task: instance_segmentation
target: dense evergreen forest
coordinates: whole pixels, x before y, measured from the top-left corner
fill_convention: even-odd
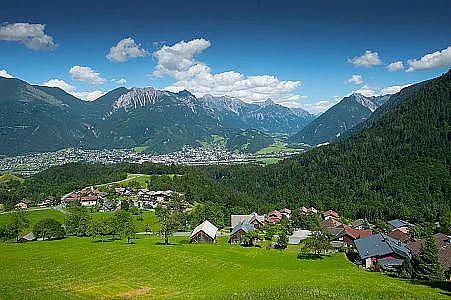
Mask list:
[[[332,144],[314,149],[308,152],[266,167],[249,164],[245,165],[194,167],[176,165],[172,166],[145,164],[94,165],[80,163],[51,168],[27,179],[23,183],[16,181],[0,184],[0,201],[10,208],[19,198],[26,197],[35,200],[50,195],[58,197],[75,189],[94,184],[124,179],[127,173],[166,174],[182,174],[171,179],[166,176],[152,177],[150,184],[153,189],[171,189],[186,193],[187,199],[193,202],[209,203],[216,209],[221,209],[224,214],[257,211],[263,213],[273,208],[311,206],[321,209],[335,209],[348,218],[364,217],[372,221],[379,219],[402,218],[412,221],[435,221],[445,218],[451,218],[451,71],[442,76],[421,85],[417,85],[397,96],[396,105],[390,102],[382,106],[383,114],[377,114],[360,131]],[[385,105],[390,105],[390,110]]]

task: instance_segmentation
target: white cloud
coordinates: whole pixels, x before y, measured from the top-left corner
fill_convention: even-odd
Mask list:
[[[372,88],[367,85],[364,85],[359,89],[354,92],[357,93],[358,93],[363,95],[367,97],[369,97],[378,96],[379,94],[376,90]]]
[[[87,82],[85,83],[94,84],[102,84],[106,82],[106,79],[102,78],[99,73],[95,71],[91,68],[90,67],[78,66],[78,65],[72,67],[69,72],[71,75],[73,80]]]
[[[117,62],[124,62],[134,58],[140,57],[144,57],[150,54],[148,52],[140,46],[142,45],[136,43],[133,39],[129,37],[122,40],[118,42],[116,46],[111,47],[108,54],[106,56],[110,61]]]
[[[106,92],[98,90],[94,90],[94,91],[75,92],[73,95],[76,97],[86,101],[93,101],[106,94]]]
[[[411,85],[413,84],[407,84],[405,85],[397,85],[391,86],[381,89],[380,93],[381,95],[390,94],[395,94],[402,90],[402,89]]]
[[[352,77],[345,82],[347,83],[361,84],[363,83],[363,79],[361,75],[355,74],[351,76]]]
[[[24,44],[27,48],[35,50],[43,50],[52,49],[56,47],[56,45],[53,40],[53,38],[45,33],[45,29],[46,25],[42,24],[18,23],[5,23],[0,26],[0,40],[16,42]]]
[[[427,70],[440,67],[447,67],[451,66],[451,45],[448,48],[425,55],[418,60],[414,59],[409,59],[407,62],[409,67],[405,72],[411,72],[419,70]]]
[[[391,63],[386,67],[388,71],[393,72],[398,71],[404,69],[404,66],[402,61],[397,61],[392,63]]]
[[[122,78],[120,79],[115,80],[117,79],[110,80],[113,82],[117,84],[125,85],[127,82],[125,78]]]
[[[63,80],[57,79],[51,79],[41,85],[51,87],[56,87],[60,88],[68,93],[73,94],[75,91],[76,90],[74,86],[71,85]]]
[[[235,71],[228,71],[220,73],[212,73],[210,67],[204,63],[197,60],[195,57],[201,53],[211,45],[209,41],[204,39],[196,39],[188,42],[182,41],[172,46],[164,46],[152,54],[157,63],[153,73],[156,76],[162,76],[167,75],[177,80],[171,85],[165,88],[169,91],[176,91],[187,89],[197,96],[202,96],[206,94],[211,94],[217,96],[227,95],[239,98],[247,102],[254,102],[263,101],[270,97],[275,102],[291,105],[301,99],[301,95],[293,94],[296,89],[302,84],[298,81],[281,81],[277,77],[269,75],[263,75],[247,76]]]
[[[369,68],[373,66],[381,65],[382,63],[377,52],[373,52],[369,50],[366,50],[364,54],[360,56],[357,56],[351,59],[348,59],[348,62],[352,63],[355,67],[364,67]]]
[[[320,114],[324,112],[339,102],[339,97],[335,95],[332,99],[328,100],[321,100],[317,102],[304,104],[303,107],[304,108],[308,111],[314,114]]]
[[[95,100],[101,96],[102,96],[107,93],[106,92],[98,90],[77,92],[75,87],[68,83],[63,80],[57,79],[51,79],[41,85],[51,87],[56,87],[60,88],[66,92],[80,99],[87,101],[91,101]]]
[[[14,77],[10,74],[4,69],[0,70],[0,77],[11,78],[12,78]]]

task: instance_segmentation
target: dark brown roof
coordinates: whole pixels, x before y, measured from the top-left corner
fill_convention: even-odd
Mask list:
[[[394,239],[404,242],[404,243],[411,239],[411,238],[410,234],[406,233],[405,234],[402,230],[396,229],[394,230],[387,235],[391,237]]]

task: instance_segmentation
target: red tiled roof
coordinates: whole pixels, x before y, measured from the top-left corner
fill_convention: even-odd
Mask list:
[[[368,237],[372,235],[372,230],[363,230],[355,229],[347,225],[343,225],[345,235],[348,235],[355,239]]]
[[[392,238],[398,240],[405,243],[407,241],[411,238],[410,234],[406,233],[402,230],[398,229],[396,229],[394,230],[387,235],[391,237]]]
[[[339,218],[339,214],[336,212],[332,210],[328,210],[322,213],[324,214],[321,215],[326,216],[331,216],[337,218]]]

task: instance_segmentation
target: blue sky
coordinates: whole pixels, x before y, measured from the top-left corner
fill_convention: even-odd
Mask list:
[[[437,76],[451,68],[451,9],[451,2],[446,0],[412,1],[331,1],[171,1],[130,1],[126,2],[106,1],[30,1],[17,0],[0,2],[0,72],[36,84],[58,85],[77,96],[91,100],[102,93],[119,86],[150,86],[175,90],[186,88],[196,94],[228,94],[250,102],[260,101],[268,97],[279,103],[289,106],[301,106],[317,113],[327,108],[340,98],[356,90],[371,95],[395,91],[402,86]],[[389,72],[388,65],[398,61]],[[109,55],[111,47],[117,47]]]

